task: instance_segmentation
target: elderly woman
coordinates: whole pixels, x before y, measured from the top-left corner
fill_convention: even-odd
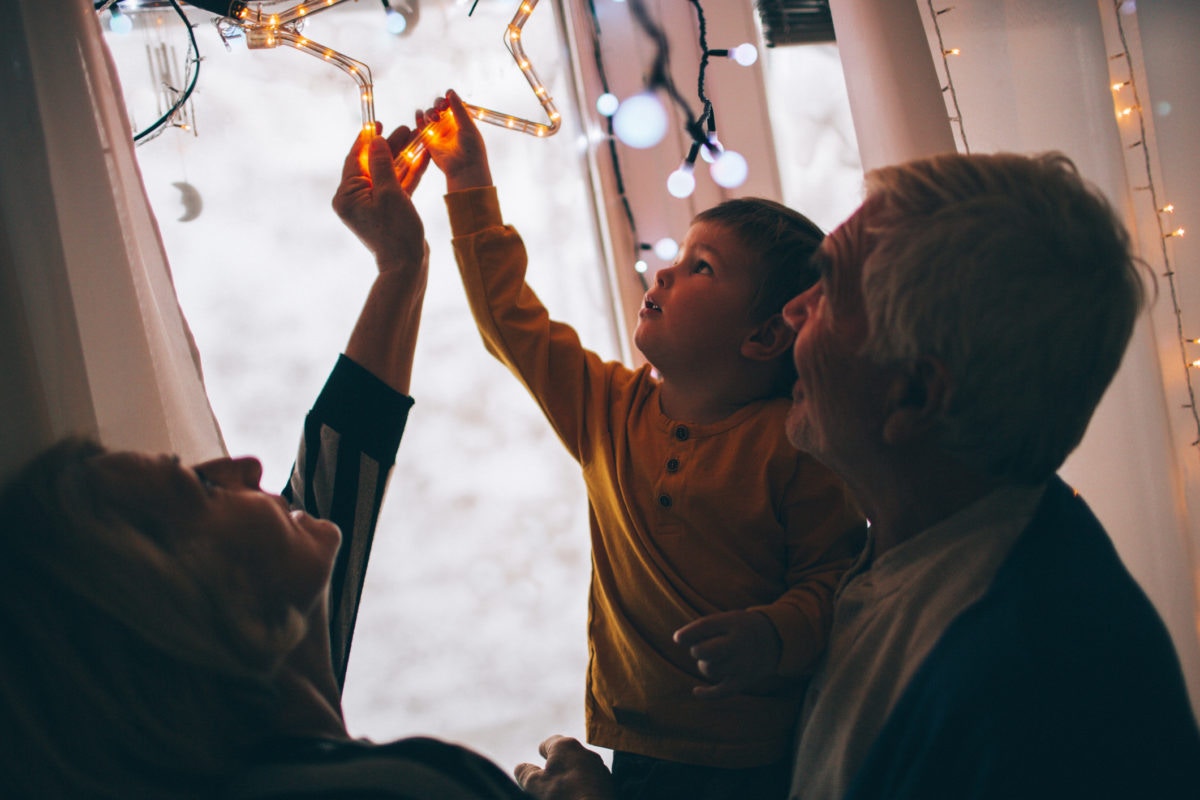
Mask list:
[[[519,789],[492,764],[462,748],[420,738],[381,745],[349,739],[339,697],[366,560],[385,484],[411,403],[407,393],[428,268],[425,241],[401,238],[401,231],[422,231],[409,197],[426,164],[392,166],[392,158],[413,136],[405,127],[389,137],[362,135],[349,152],[333,207],[375,256],[379,272],[345,351],[310,413],[291,480],[282,498],[260,490],[261,465],[254,458],[221,459],[190,467],[171,457],[107,451],[92,441],[69,439],[47,450],[7,483],[0,496],[4,558],[0,560],[0,717],[7,745],[0,749],[0,797],[217,797],[350,796],[433,798],[521,796]]]

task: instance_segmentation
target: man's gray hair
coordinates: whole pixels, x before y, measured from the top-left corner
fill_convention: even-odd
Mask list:
[[[1003,479],[1032,484],[1047,479],[1079,443],[1096,406],[1119,365],[1146,294],[1141,263],[1131,255],[1129,236],[1102,193],[1081,178],[1073,163],[1060,153],[1029,157],[1011,154],[939,156],[873,171],[866,177],[872,250],[864,265],[863,287],[870,331],[865,353],[880,363],[904,363],[928,355],[943,361],[954,381],[945,410],[940,444],[968,464]]]

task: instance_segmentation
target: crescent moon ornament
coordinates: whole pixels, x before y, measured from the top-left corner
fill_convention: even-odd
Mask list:
[[[182,203],[184,211],[183,215],[177,219],[181,222],[188,222],[198,218],[203,208],[203,199],[196,187],[185,181],[172,183],[175,188],[180,190]]]

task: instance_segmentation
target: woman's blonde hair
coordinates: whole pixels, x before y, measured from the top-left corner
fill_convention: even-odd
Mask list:
[[[165,797],[202,795],[246,760],[249,751],[269,734],[273,719],[272,676],[305,633],[303,618],[294,608],[265,623],[259,609],[246,610],[247,597],[210,558],[202,537],[189,542],[140,526],[114,510],[87,463],[105,449],[86,439],[67,439],[43,453],[8,482],[0,494],[3,545],[0,574],[0,700],[8,744],[0,750],[0,784],[17,796]]]

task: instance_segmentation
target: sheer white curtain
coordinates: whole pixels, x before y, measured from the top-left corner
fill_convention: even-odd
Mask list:
[[[121,94],[91,4],[75,0],[0,0],[5,25],[0,26],[0,84],[6,88],[0,98],[0,269],[0,370],[0,411],[6,419],[0,437],[0,470],[7,469],[68,432],[93,435],[109,447],[178,453],[189,461],[223,453],[220,432],[210,410],[188,328],[179,310],[158,231],[143,190]]]
[[[972,152],[1061,150],[1124,211],[1144,257],[1161,277],[1165,272],[1162,243],[1145,186],[1151,181],[1181,210],[1169,229],[1182,225],[1200,209],[1195,142],[1199,65],[1194,45],[1200,36],[1200,8],[1191,0],[1134,3],[1109,0],[963,0],[931,3],[925,0],[831,0],[860,147],[866,168],[968,145]],[[1200,714],[1200,611],[1196,591],[1200,526],[1194,509],[1200,498],[1200,436],[1190,407],[1174,304],[1165,278],[1159,277],[1159,300],[1137,328],[1125,362],[1097,411],[1084,442],[1063,468],[1064,477],[1085,496],[1109,531],[1127,565],[1155,603],[1170,629],[1189,679],[1194,709]],[[1146,129],[1151,176],[1147,177],[1141,130],[1130,129],[1132,117],[1117,118],[1112,86],[1125,62],[1117,29],[1118,15],[1128,43]],[[1178,259],[1178,302],[1186,331],[1200,331],[1200,283],[1194,249],[1179,242],[1167,251]],[[1121,105],[1133,105],[1130,87],[1116,89]],[[941,51],[956,48],[961,52],[948,58],[948,76]],[[944,88],[952,81],[958,110]],[[960,111],[961,129],[947,120]]]

